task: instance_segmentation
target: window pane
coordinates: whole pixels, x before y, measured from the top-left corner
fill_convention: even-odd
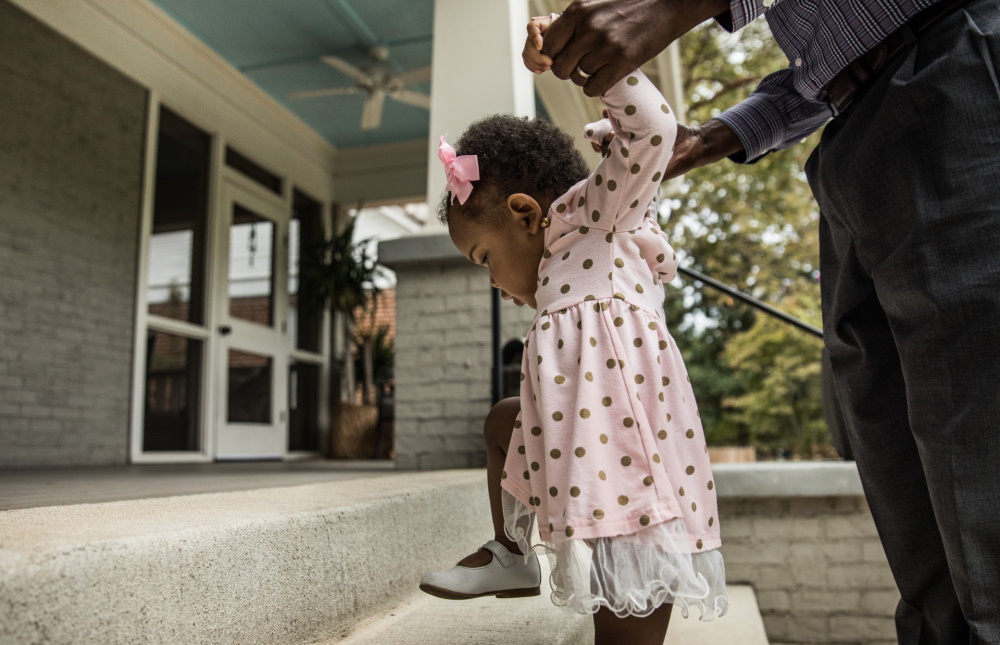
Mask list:
[[[233,350],[229,350],[228,359],[228,405],[227,418],[230,423],[251,423],[270,424],[272,420],[271,406],[272,396],[272,358],[265,356]]]
[[[235,205],[230,235],[229,268],[228,272],[229,280],[230,315],[234,318],[245,320],[269,327],[273,326],[274,300],[274,248],[275,224],[270,220],[258,215],[239,205]]]
[[[317,302],[317,280],[315,276],[302,276],[300,270],[300,261],[303,256],[323,242],[322,208],[321,204],[296,191],[292,218],[289,229],[289,336],[291,348],[315,352],[320,351],[322,317],[321,304]]]
[[[290,366],[289,379],[289,402],[291,410],[289,420],[289,451],[316,451],[320,450],[319,430],[320,388],[320,369],[318,365],[292,362]]]
[[[143,451],[200,451],[200,400],[202,369],[202,342],[176,335],[150,330],[147,334],[147,358]]]
[[[148,273],[146,277],[149,313],[196,324],[204,324],[204,280],[205,238],[211,137],[165,108],[161,108],[156,164],[155,195]]]

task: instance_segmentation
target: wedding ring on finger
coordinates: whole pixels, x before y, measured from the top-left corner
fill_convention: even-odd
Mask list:
[[[582,69],[578,64],[575,69],[575,72],[579,75],[584,79],[588,79],[592,77],[592,74],[584,72]]]

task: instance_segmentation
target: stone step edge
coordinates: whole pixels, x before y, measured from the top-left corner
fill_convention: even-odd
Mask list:
[[[488,502],[482,469],[391,474],[370,478],[261,490],[6,511],[0,513],[0,616],[0,644],[30,642],[174,643],[183,642],[290,644],[318,641],[385,609],[414,591],[423,572],[452,565],[456,558],[477,548],[490,535]]]

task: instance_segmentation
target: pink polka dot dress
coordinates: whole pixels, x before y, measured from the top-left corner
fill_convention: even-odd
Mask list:
[[[537,315],[525,341],[520,394],[522,409],[515,426],[502,477],[508,534],[527,549],[531,518],[537,519],[539,534],[553,565],[553,601],[577,611],[592,613],[604,605],[619,615],[647,615],[663,602],[699,607],[704,621],[727,611],[715,486],[696,402],[681,356],[667,328],[663,310],[664,284],[674,278],[677,258],[656,220],[656,198],[662,174],[671,156],[677,128],[675,118],[656,87],[637,70],[601,97],[612,118],[588,127],[588,137],[598,142],[611,127],[615,136],[597,170],[553,203],[538,275]]]

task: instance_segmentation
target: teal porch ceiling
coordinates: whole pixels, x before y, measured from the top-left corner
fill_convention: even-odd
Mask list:
[[[319,60],[321,56],[336,56],[361,69],[373,64],[367,53],[375,44],[387,47],[389,56],[385,63],[397,74],[431,64],[434,0],[152,0],[181,25],[339,149],[428,138],[429,111],[386,98],[381,126],[364,132],[360,126],[365,94],[357,94],[291,99],[289,93],[354,86],[356,80]],[[430,94],[430,81],[406,87],[422,94]]]

